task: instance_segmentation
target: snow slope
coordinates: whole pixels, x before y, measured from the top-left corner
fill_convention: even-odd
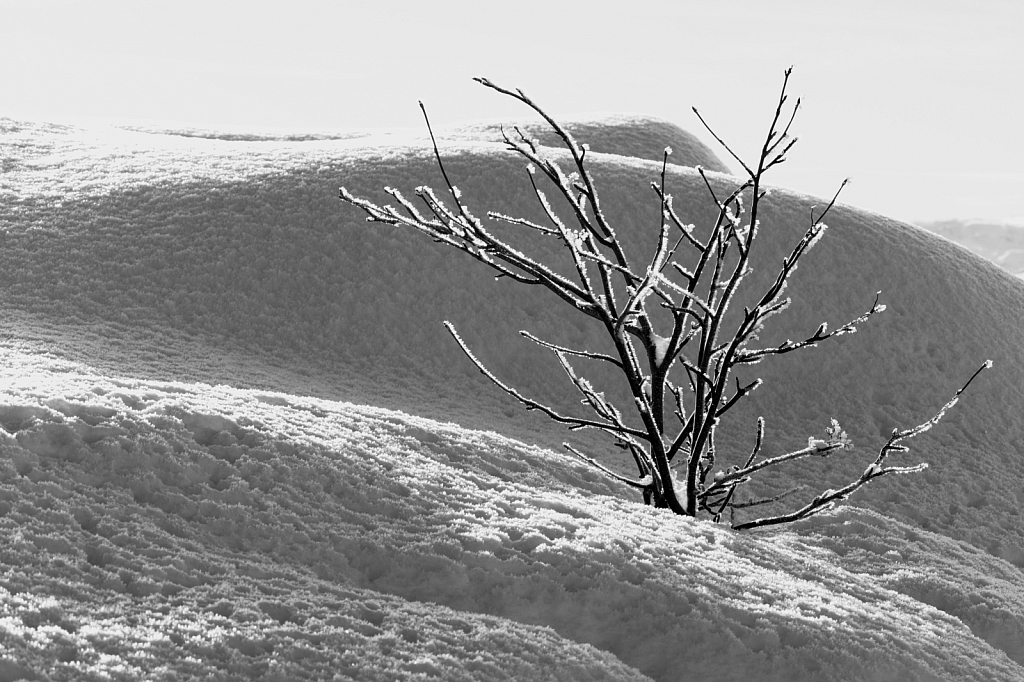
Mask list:
[[[1016,569],[967,545],[853,508],[799,526],[795,532],[739,535],[707,522],[672,517],[637,505],[627,492],[566,457],[503,438],[382,409],[275,393],[199,384],[150,382],[93,374],[81,367],[12,353],[5,356],[0,471],[0,572],[0,629],[8,668],[34,679],[382,679],[536,679],[983,680],[1020,680],[1024,635],[1024,601]]]
[[[755,368],[767,383],[735,420],[724,452],[748,450],[757,414],[768,419],[768,455],[807,441],[837,416],[859,448],[809,471],[779,473],[767,483],[832,486],[859,473],[889,430],[927,419],[987,357],[997,362],[938,428],[918,440],[908,458],[933,464],[926,475],[876,483],[852,505],[786,531],[737,535],[709,523],[664,516],[565,456],[509,439],[554,446],[566,436],[544,422],[525,417],[477,376],[438,324],[451,318],[485,361],[526,392],[569,406],[575,402],[545,357],[513,336],[524,326],[556,342],[600,346],[595,329],[570,321],[545,296],[492,282],[489,274],[415,236],[369,226],[335,198],[338,185],[375,197],[384,183],[406,188],[439,179],[423,143],[395,136],[277,136],[87,128],[5,120],[0,123],[0,277],[5,380],[0,389],[3,551],[0,679],[180,679],[218,669],[221,679],[414,679],[698,679],[712,672],[721,679],[1008,680],[1024,677],[1024,527],[1016,510],[1022,500],[1020,313],[1024,284],[964,250],[908,225],[840,206],[823,243],[808,256],[791,288],[795,301],[768,342],[842,322],[868,308],[878,288],[891,308],[874,323],[825,350]],[[444,146],[453,174],[473,207],[535,216],[522,169],[478,127]],[[647,185],[661,165],[633,158],[618,132],[593,157],[609,214],[638,255],[658,216]],[[765,217],[765,262],[777,262],[802,231],[812,199],[778,190]],[[708,158],[705,150],[670,169],[671,189],[693,221],[707,216],[702,184],[685,163]],[[598,440],[575,440],[603,458]]]

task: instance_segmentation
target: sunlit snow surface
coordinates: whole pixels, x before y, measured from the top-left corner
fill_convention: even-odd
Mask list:
[[[819,247],[808,259],[824,256],[823,288],[855,289],[854,305],[836,293],[827,306],[794,306],[798,329],[860,308],[863,282],[839,277],[864,230],[884,241],[875,274],[914,302],[867,341],[888,350],[873,357],[846,339],[842,358],[824,363],[825,375],[769,414],[769,435],[806,439],[805,426],[828,422],[812,408],[830,399],[822,384],[850,394],[842,424],[864,448],[819,479],[858,470],[882,430],[928,417],[989,347],[969,330],[986,326],[1000,374],[963,400],[953,427],[910,455],[933,462],[932,478],[911,478],[787,531],[743,534],[643,507],[634,494],[561,454],[486,432],[411,416],[414,411],[525,433],[537,426],[501,412],[422,322],[462,313],[469,327],[481,296],[511,318],[523,312],[541,327],[555,318],[528,298],[503,298],[458,279],[448,264],[407,237],[352,239],[354,219],[334,198],[338,184],[359,178],[368,193],[392,173],[402,182],[435,181],[427,152],[402,136],[306,136],[312,139],[88,129],[3,121],[0,203],[3,306],[0,413],[0,679],[453,680],[1020,680],[1024,675],[1024,580],[1017,551],[1020,472],[1016,398],[1019,352],[1009,331],[1023,288],[961,254],[856,212],[840,214],[836,254]],[[474,142],[466,132],[457,145],[465,169],[476,157],[505,173],[494,144]],[[515,348],[495,360],[539,393],[549,390]],[[604,160],[608,178],[650,177],[655,164],[618,157]],[[895,379],[856,393],[869,360]],[[331,396],[361,395],[405,412],[332,400]],[[977,284],[950,296],[941,287],[959,277]],[[956,314],[934,316],[931,294]],[[693,173],[674,169],[673,178],[690,183]],[[976,265],[941,272],[941,263]],[[785,198],[802,215],[802,198]],[[951,332],[963,341],[942,348]]]
[[[25,356],[5,359],[0,470],[0,527],[4,533],[0,628],[7,660],[53,679],[179,679],[185,674],[261,679],[399,678],[419,671],[447,679],[643,679],[643,675],[583,642],[591,643],[657,679],[678,679],[676,671],[735,679],[885,679],[898,672],[908,679],[1017,680],[1021,668],[970,631],[1011,647],[1024,636],[1024,603],[1011,568],[968,547],[862,511],[844,511],[781,535],[743,535],[645,508],[580,463],[488,433],[470,431],[381,409],[221,386],[124,380]]]

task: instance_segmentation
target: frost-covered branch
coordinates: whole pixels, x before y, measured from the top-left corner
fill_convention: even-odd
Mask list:
[[[824,491],[804,506],[790,513],[761,518],[734,526],[737,531],[791,522],[819,513],[846,499],[854,492],[869,482],[885,475],[915,473],[922,471],[928,467],[927,462],[909,466],[884,466],[884,462],[892,452],[909,452],[909,448],[901,443],[927,431],[937,424],[950,408],[956,405],[960,396],[981,372],[991,367],[992,363],[989,359],[957,390],[952,399],[948,402],[930,419],[914,427],[904,430],[894,429],[886,444],[882,446],[877,457],[856,480],[836,490],[831,489]],[[817,448],[831,443],[820,442]]]
[[[415,203],[394,188],[384,188],[397,205],[379,205],[340,188],[339,197],[365,213],[368,221],[418,231],[434,241],[464,253],[495,271],[497,279],[547,289],[570,308],[599,322],[613,351],[597,352],[552,343],[524,330],[521,335],[553,353],[592,416],[570,416],[518,392],[480,362],[448,322],[443,323],[466,356],[491,382],[529,410],[538,410],[571,430],[595,428],[611,436],[613,446],[631,452],[639,478],[623,477],[595,458],[567,445],[569,452],[614,479],[642,491],[644,503],[692,517],[704,512],[717,522],[728,511],[733,528],[744,529],[784,523],[818,513],[879,476],[918,471],[924,466],[886,466],[887,455],[907,450],[902,443],[937,423],[978,372],[933,419],[906,431],[895,431],[865,474],[841,489],[825,491],[792,512],[736,523],[735,512],[779,502],[796,493],[796,489],[755,499],[738,499],[738,491],[765,469],[853,447],[847,435],[834,420],[823,439],[808,439],[808,446],[782,455],[759,459],[764,436],[764,420],[758,420],[756,445],[742,461],[710,474],[727,456],[715,444],[722,417],[760,385],[760,378],[743,384],[734,373],[737,367],[808,348],[855,330],[884,308],[877,294],[869,311],[830,331],[825,322],[806,338],[765,347],[751,347],[765,326],[790,304],[784,293],[801,260],[826,233],[825,221],[846,181],[816,218],[812,207],[809,226],[778,267],[760,297],[744,303],[737,327],[729,312],[756,260],[766,172],[785,161],[797,139],[789,135],[801,102],[789,107],[787,90],[791,73],[787,68],[772,119],[756,159],[744,161],[694,108],[699,120],[746,173],[742,179],[712,178],[700,167],[696,168],[714,212],[706,231],[683,220],[670,190],[669,147],[664,150],[659,178],[650,184],[659,202],[657,232],[649,258],[635,269],[603,207],[587,148],[521,90],[504,88],[484,78],[474,79],[487,88],[514,99],[541,116],[568,152],[569,163],[515,126],[500,131],[507,148],[525,162],[529,187],[543,214],[540,221],[490,210],[486,223],[473,213],[446,166],[424,106],[420,104],[444,187],[440,195],[427,185],[415,188]],[[628,416],[571,365],[569,358],[613,366],[626,381]],[[530,256],[514,240],[524,232],[555,240],[573,266],[566,269]]]
[[[527,410],[538,410],[546,414],[552,419],[561,423],[568,424],[571,429],[596,428],[609,432],[618,437],[627,435],[644,440],[648,439],[649,435],[642,431],[622,426],[580,418],[563,416],[551,408],[539,402],[526,397],[500,380],[478,360],[458,334],[453,325],[446,320],[443,324],[453,337],[469,360],[494,384],[526,406]]]

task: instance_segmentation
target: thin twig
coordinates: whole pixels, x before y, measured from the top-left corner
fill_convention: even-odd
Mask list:
[[[605,354],[586,351],[582,351],[558,345],[542,340],[531,333],[522,329],[519,333],[523,336],[546,348],[572,355],[608,362],[622,368],[621,360]]]
[[[545,405],[524,396],[515,389],[507,385],[500,380],[478,360],[458,334],[453,325],[448,321],[444,321],[444,325],[459,345],[465,354],[490,381],[523,404],[530,410],[539,410],[554,420],[562,423],[569,424],[576,428],[597,428],[613,434],[624,434],[643,440],[649,440],[649,436],[646,432],[624,426],[618,427],[605,422],[601,422],[580,418],[563,416]]]

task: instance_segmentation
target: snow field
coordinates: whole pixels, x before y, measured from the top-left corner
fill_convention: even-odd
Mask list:
[[[482,360],[511,385],[569,411],[579,404],[552,357],[517,335],[523,328],[555,343],[601,350],[600,332],[583,320],[568,320],[550,296],[492,280],[491,274],[414,234],[368,225],[336,199],[338,185],[375,198],[388,183],[404,190],[439,179],[427,147],[395,136],[290,141],[282,136],[188,136],[4,121],[4,174],[0,177],[4,307],[10,323],[0,330],[18,348],[26,343],[116,373],[149,378],[231,383],[387,406],[555,447],[565,438],[602,458],[608,449],[602,439],[564,433],[536,415],[525,415],[466,361],[439,323],[449,318]],[[794,302],[764,335],[767,344],[808,335],[824,320],[834,327],[864,312],[880,289],[888,309],[853,334],[821,348],[755,365],[741,379],[766,381],[721,429],[721,451],[736,459],[749,450],[758,415],[767,419],[767,454],[780,454],[820,434],[833,416],[848,430],[858,449],[815,465],[764,476],[765,493],[804,483],[811,490],[839,486],[857,476],[893,428],[926,420],[985,359],[993,359],[997,370],[986,374],[937,428],[915,440],[905,463],[930,462],[925,475],[881,480],[859,494],[856,502],[912,524],[971,543],[1000,558],[1024,567],[1024,531],[1018,512],[1024,475],[1024,433],[1016,406],[1024,400],[1024,364],[1019,345],[1023,284],[992,265],[916,228],[841,206],[829,216],[830,229],[797,270],[790,288]],[[540,217],[520,164],[492,144],[466,136],[442,143],[450,171],[475,210]],[[648,183],[661,169],[657,162],[595,152],[591,157],[605,196],[604,209],[638,259],[658,216]],[[763,263],[778,262],[800,235],[817,200],[775,189],[763,213]],[[707,189],[691,169],[671,166],[668,184],[685,219],[707,225]],[[608,374],[582,363],[578,370],[623,405],[622,388]],[[747,277],[748,293],[757,293],[771,269],[766,266]],[[556,260],[557,245],[542,239],[525,247]],[[591,137],[594,149],[631,152]],[[607,457],[609,466],[628,466],[622,457]],[[712,173],[712,183],[730,182]]]
[[[347,670],[357,679],[413,678],[415,672],[450,679],[629,679],[677,680],[680,669],[695,677],[845,680],[887,679],[1010,680],[1019,677],[1019,665],[978,637],[959,619],[905,595],[939,558],[909,542],[917,572],[902,573],[891,557],[863,553],[849,571],[838,556],[856,554],[865,544],[861,534],[842,535],[848,524],[868,526],[894,547],[910,528],[871,514],[823,521],[824,541],[806,525],[798,534],[735,534],[714,525],[681,519],[646,508],[581,464],[504,438],[374,408],[219,386],[122,380],[8,355],[0,418],[5,430],[0,471],[0,528],[4,534],[0,629],[19,666],[52,679],[160,679],[213,671],[224,679],[324,679]],[[1024,623],[1019,594],[997,592],[946,571],[946,592],[1005,615],[1003,628]],[[938,549],[950,541],[927,534]]]
[[[905,463],[931,462],[925,474],[876,483],[847,506],[784,531],[736,535],[706,523],[663,516],[586,466],[506,436],[555,446],[565,433],[525,415],[476,374],[441,330],[440,319],[454,319],[465,339],[501,377],[533,396],[572,408],[579,399],[517,330],[526,328],[553,342],[600,349],[591,328],[570,321],[544,297],[505,286],[416,236],[368,226],[335,199],[339,183],[366,197],[439,179],[422,139],[351,134],[293,135],[79,128],[1,119],[0,124],[0,277],[4,366],[0,388],[0,682],[18,679],[437,679],[1010,680],[1024,676],[1024,526],[1020,525],[1024,455],[1020,415],[1024,369],[1019,343],[1023,285],[995,267],[907,225],[839,206],[824,240],[803,262],[790,288],[794,301],[764,343],[807,335],[826,319],[832,327],[865,311],[879,288],[890,310],[832,348],[751,368],[767,382],[723,429],[722,456],[748,453],[757,415],[767,418],[766,457],[803,443],[836,416],[858,446],[851,453],[765,476],[765,489],[835,487],[858,475],[892,428],[926,420],[985,358],[997,363],[935,430],[915,441]],[[661,168],[639,142],[669,140],[676,164],[714,159],[661,123],[634,130],[582,123],[609,214],[636,255],[657,218],[648,183]],[[520,168],[493,143],[493,125],[457,130],[443,149],[456,182],[475,209],[538,217]],[[775,189],[762,217],[764,263],[778,262],[805,227],[814,199]],[[706,191],[692,169],[669,167],[670,188],[686,219],[705,224]],[[601,457],[605,445],[584,438],[576,443]],[[747,279],[753,292],[770,267]]]
[[[0,679],[94,680],[185,679],[260,680],[392,680],[433,678],[459,680],[648,680],[601,650],[566,640],[549,629],[403,599],[354,585],[346,554],[370,543],[371,527],[335,524],[321,506],[324,451],[303,438],[269,437],[255,422],[192,409],[215,407],[201,396],[209,387],[139,385],[60,373],[41,383],[39,374],[22,377],[23,400],[2,404],[0,421],[17,435],[4,435],[0,463],[0,528],[5,540],[0,551]],[[290,408],[278,396],[225,394],[214,388],[234,416],[248,404],[283,403],[270,412]],[[298,434],[310,424],[302,418],[276,423]],[[332,482],[343,486],[344,473],[335,469]],[[316,407],[299,401],[298,415]],[[370,489],[386,504],[387,493]],[[73,391],[63,399],[59,387]]]

